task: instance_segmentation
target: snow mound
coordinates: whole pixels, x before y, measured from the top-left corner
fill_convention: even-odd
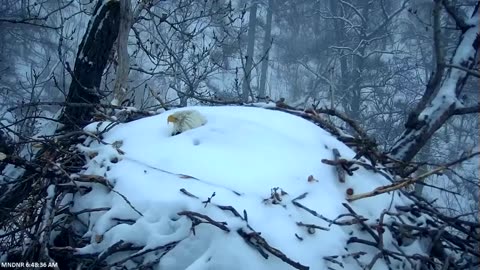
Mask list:
[[[337,148],[343,158],[350,159],[355,155],[353,151],[321,128],[303,119],[286,113],[262,108],[225,106],[221,107],[189,107],[202,113],[208,122],[203,126],[172,137],[172,127],[167,122],[167,118],[174,110],[125,124],[93,123],[85,128],[86,132],[98,134],[97,139],[91,137],[78,147],[88,160],[83,174],[95,179],[107,179],[113,189],[92,181],[82,184],[92,190],[75,196],[72,210],[83,221],[75,226],[89,240],[89,244],[77,251],[82,254],[102,254],[111,246],[127,243],[129,248],[108,257],[109,266],[123,265],[130,269],[140,263],[150,263],[163,270],[188,269],[327,269],[336,265],[323,259],[324,257],[368,250],[363,246],[346,243],[352,237],[369,237],[359,226],[333,226],[329,221],[349,212],[343,204],[347,204],[358,214],[373,222],[386,210],[396,205],[405,205],[404,200],[395,194],[387,194],[347,203],[346,191],[349,187],[356,193],[366,192],[389,183],[383,176],[360,168],[343,183],[338,182],[335,167],[322,163],[321,159],[333,159],[332,149]],[[343,262],[353,264],[347,269],[361,269],[359,265],[368,263],[375,254],[373,246],[372,253],[360,258],[345,256]],[[387,231],[383,236],[385,245],[391,245],[393,239]],[[408,247],[414,252],[421,251],[417,242]],[[374,269],[387,269],[386,265],[379,261]],[[258,243],[258,239],[264,239],[270,248]],[[284,257],[273,254],[275,249],[281,251]]]

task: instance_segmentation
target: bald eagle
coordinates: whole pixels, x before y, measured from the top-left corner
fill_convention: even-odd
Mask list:
[[[188,130],[196,128],[202,126],[207,123],[206,118],[199,112],[195,110],[183,110],[174,113],[168,116],[167,120],[167,124],[169,123],[173,123],[173,130],[172,135],[176,135]]]

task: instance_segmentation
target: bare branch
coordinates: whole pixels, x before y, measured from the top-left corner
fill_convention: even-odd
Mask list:
[[[454,110],[453,114],[456,115],[462,115],[476,113],[480,113],[480,104],[478,104],[475,106],[462,108],[458,108]]]
[[[458,65],[448,64],[444,64],[445,67],[448,67],[462,70],[463,71],[464,71],[470,75],[471,75],[477,78],[480,78],[480,72],[477,71],[479,70],[474,70],[463,67]]]
[[[452,3],[450,3],[450,0],[443,0],[443,4],[447,12],[453,19],[458,27],[462,30],[462,32],[466,31],[467,28],[468,30],[468,26],[466,22],[463,18],[464,16],[465,18],[465,14],[460,14],[459,15],[460,11],[454,7]]]
[[[0,18],[0,22],[16,24],[24,24],[26,25],[39,27],[51,29],[56,30],[61,28],[61,26],[52,26],[50,25],[33,22],[33,21],[37,21],[39,19],[25,19],[21,20],[11,19]]]
[[[386,25],[394,18],[404,10],[409,0],[404,0],[402,4],[397,10],[393,11],[391,15],[390,15],[375,29],[366,35],[366,39],[369,39],[373,37],[383,30]]]
[[[346,6],[347,6],[361,19],[362,23],[362,24],[366,24],[367,21],[359,10],[354,6],[350,3],[346,1],[342,0],[337,0],[341,3]]]
[[[457,160],[436,168],[419,176],[396,183],[390,185],[379,187],[372,191],[360,194],[355,194],[347,197],[347,201],[351,202],[359,199],[371,197],[382,194],[397,190],[415,183],[416,182],[421,181],[432,175],[440,173],[455,165],[459,164],[480,154],[480,152],[475,152],[475,153],[468,155]]]

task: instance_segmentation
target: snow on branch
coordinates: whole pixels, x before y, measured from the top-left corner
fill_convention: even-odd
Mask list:
[[[466,70],[471,70],[475,64],[475,59],[478,52],[479,43],[478,2],[470,18],[466,20],[469,24],[461,36],[459,43],[455,51],[449,67],[447,70],[444,80],[440,83],[440,79],[434,81],[428,84],[424,97],[419,105],[409,116],[406,125],[406,129],[399,139],[392,148],[391,153],[393,158],[407,162],[413,158],[433,134],[437,130],[452,116],[456,114],[457,110],[461,110],[463,106],[458,98],[470,73]],[[429,103],[423,102],[430,99]]]

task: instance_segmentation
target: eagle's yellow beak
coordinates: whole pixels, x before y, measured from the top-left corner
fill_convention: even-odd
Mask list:
[[[167,119],[167,123],[168,123],[172,122],[173,123],[177,122],[177,120],[175,116],[173,115],[169,115]]]

